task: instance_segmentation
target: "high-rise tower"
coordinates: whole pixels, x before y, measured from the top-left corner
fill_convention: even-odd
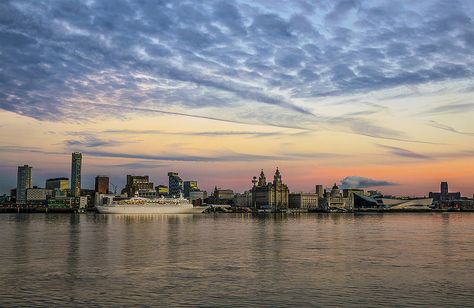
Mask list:
[[[32,167],[28,166],[29,165],[26,165],[22,166],[18,166],[17,183],[17,189],[16,193],[17,203],[22,204],[26,203],[26,193],[27,189],[32,188]]]
[[[82,154],[79,152],[75,152],[73,153],[72,154],[71,175],[71,187],[70,192],[72,196],[76,197],[80,197],[81,187],[81,174],[82,158]]]
[[[449,190],[448,187],[448,183],[446,182],[441,182],[440,187],[441,199],[444,200],[447,198]]]

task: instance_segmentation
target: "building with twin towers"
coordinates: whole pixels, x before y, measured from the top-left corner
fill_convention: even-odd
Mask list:
[[[280,171],[277,166],[274,176],[273,182],[266,182],[266,177],[262,168],[259,178],[253,177],[252,181],[253,185],[251,192],[252,194],[252,206],[255,208],[261,208],[284,209],[288,208],[289,191],[287,185],[282,182]]]

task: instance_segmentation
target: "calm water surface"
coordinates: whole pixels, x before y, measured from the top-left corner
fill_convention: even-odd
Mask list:
[[[366,214],[362,215],[342,214],[309,214],[257,217],[245,214],[232,214],[185,216],[130,216],[89,214],[85,215],[41,214],[0,214],[0,306],[137,306],[273,306],[428,306],[474,306],[474,213],[427,214]]]

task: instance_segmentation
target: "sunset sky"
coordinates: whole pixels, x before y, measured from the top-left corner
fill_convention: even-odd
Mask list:
[[[33,165],[33,184],[42,187],[48,177],[70,176],[71,151],[83,152],[83,188],[92,188],[94,177],[99,174],[109,175],[113,183],[123,188],[126,174],[149,175],[155,184],[167,184],[167,171],[177,171],[184,180],[197,180],[202,189],[211,190],[215,185],[241,192],[251,187],[251,178],[263,168],[269,180],[278,166],[290,191],[314,191],[314,184],[354,186],[400,195],[427,195],[429,191],[439,191],[439,181],[449,181],[450,189],[472,197],[474,183],[474,1],[411,1],[363,1],[359,0],[287,1],[260,0],[244,1],[103,1],[5,0],[0,2],[0,193],[8,193],[16,184],[17,165]]]

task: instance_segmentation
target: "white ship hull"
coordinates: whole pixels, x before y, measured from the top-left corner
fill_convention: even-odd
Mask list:
[[[207,207],[186,207],[171,205],[170,206],[164,205],[149,205],[145,206],[135,205],[105,205],[101,206],[97,206],[98,213],[109,214],[196,214],[203,213]]]

